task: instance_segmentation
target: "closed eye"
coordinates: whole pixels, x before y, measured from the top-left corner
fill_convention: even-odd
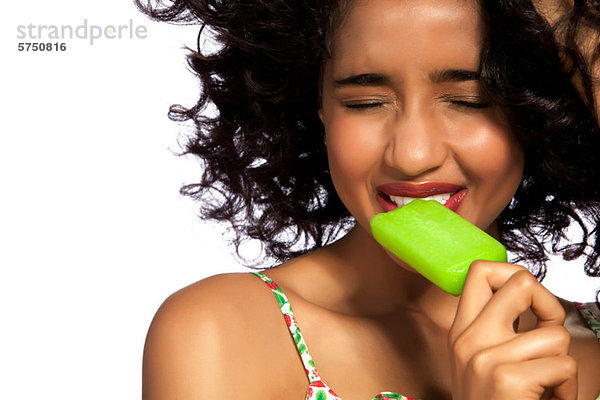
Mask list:
[[[373,102],[369,103],[355,103],[345,104],[344,107],[351,110],[357,110],[372,109],[381,107],[385,103],[377,102]]]
[[[444,101],[448,103],[453,107],[457,108],[480,109],[486,108],[490,106],[489,102],[485,101],[486,99],[481,96],[475,95],[451,95],[448,94],[440,96],[440,100]]]
[[[454,101],[450,101],[450,103],[456,106],[470,108],[479,109],[486,108],[490,106],[490,104],[485,102],[476,102],[468,101],[452,100]]]

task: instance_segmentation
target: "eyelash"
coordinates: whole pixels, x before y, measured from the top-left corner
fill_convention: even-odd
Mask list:
[[[481,109],[489,107],[490,105],[489,103],[481,102],[460,101],[458,100],[450,100],[450,103],[456,106],[474,109]]]
[[[372,109],[381,107],[385,103],[358,103],[356,104],[347,104],[344,106],[348,109],[353,110],[357,110]]]
[[[467,108],[472,109],[481,109],[489,107],[490,105],[489,103],[481,102],[476,102],[457,100],[448,100],[448,102],[455,106]],[[345,107],[350,110],[359,110],[374,109],[382,107],[385,103],[359,103],[355,104],[346,104]]]

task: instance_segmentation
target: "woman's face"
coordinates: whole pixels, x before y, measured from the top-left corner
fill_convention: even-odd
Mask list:
[[[369,221],[377,213],[388,211],[414,198],[431,196],[484,230],[490,230],[499,214],[511,200],[521,180],[524,160],[523,152],[499,108],[487,104],[478,80],[479,58],[485,28],[480,17],[477,2],[469,0],[357,0],[352,3],[342,23],[332,37],[331,57],[324,64],[321,118],[325,127],[330,170],[335,187],[341,199],[363,229],[369,230]]]

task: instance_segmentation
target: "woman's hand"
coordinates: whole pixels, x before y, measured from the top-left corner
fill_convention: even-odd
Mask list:
[[[452,377],[452,396],[454,400],[502,400],[516,398],[523,400],[537,400],[552,392],[552,399],[572,400],[577,398],[577,366],[575,360],[568,355],[570,336],[564,325],[565,312],[556,297],[543,287],[528,270],[517,265],[485,261],[475,261],[470,268],[454,321],[448,336]],[[521,333],[516,333],[514,326],[516,320],[531,307],[538,320],[535,329]]]

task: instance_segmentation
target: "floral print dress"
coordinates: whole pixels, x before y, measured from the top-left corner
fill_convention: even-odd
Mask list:
[[[275,296],[297,348],[306,372],[309,382],[309,386],[307,390],[306,400],[342,400],[320,377],[301,333],[290,304],[287,297],[275,282],[261,272],[250,272],[262,279],[269,287]],[[574,303],[584,317],[600,341],[600,313],[594,303]],[[375,396],[372,400],[416,400],[416,399],[391,392],[381,392]],[[600,400],[600,394],[599,394],[596,400]]]

